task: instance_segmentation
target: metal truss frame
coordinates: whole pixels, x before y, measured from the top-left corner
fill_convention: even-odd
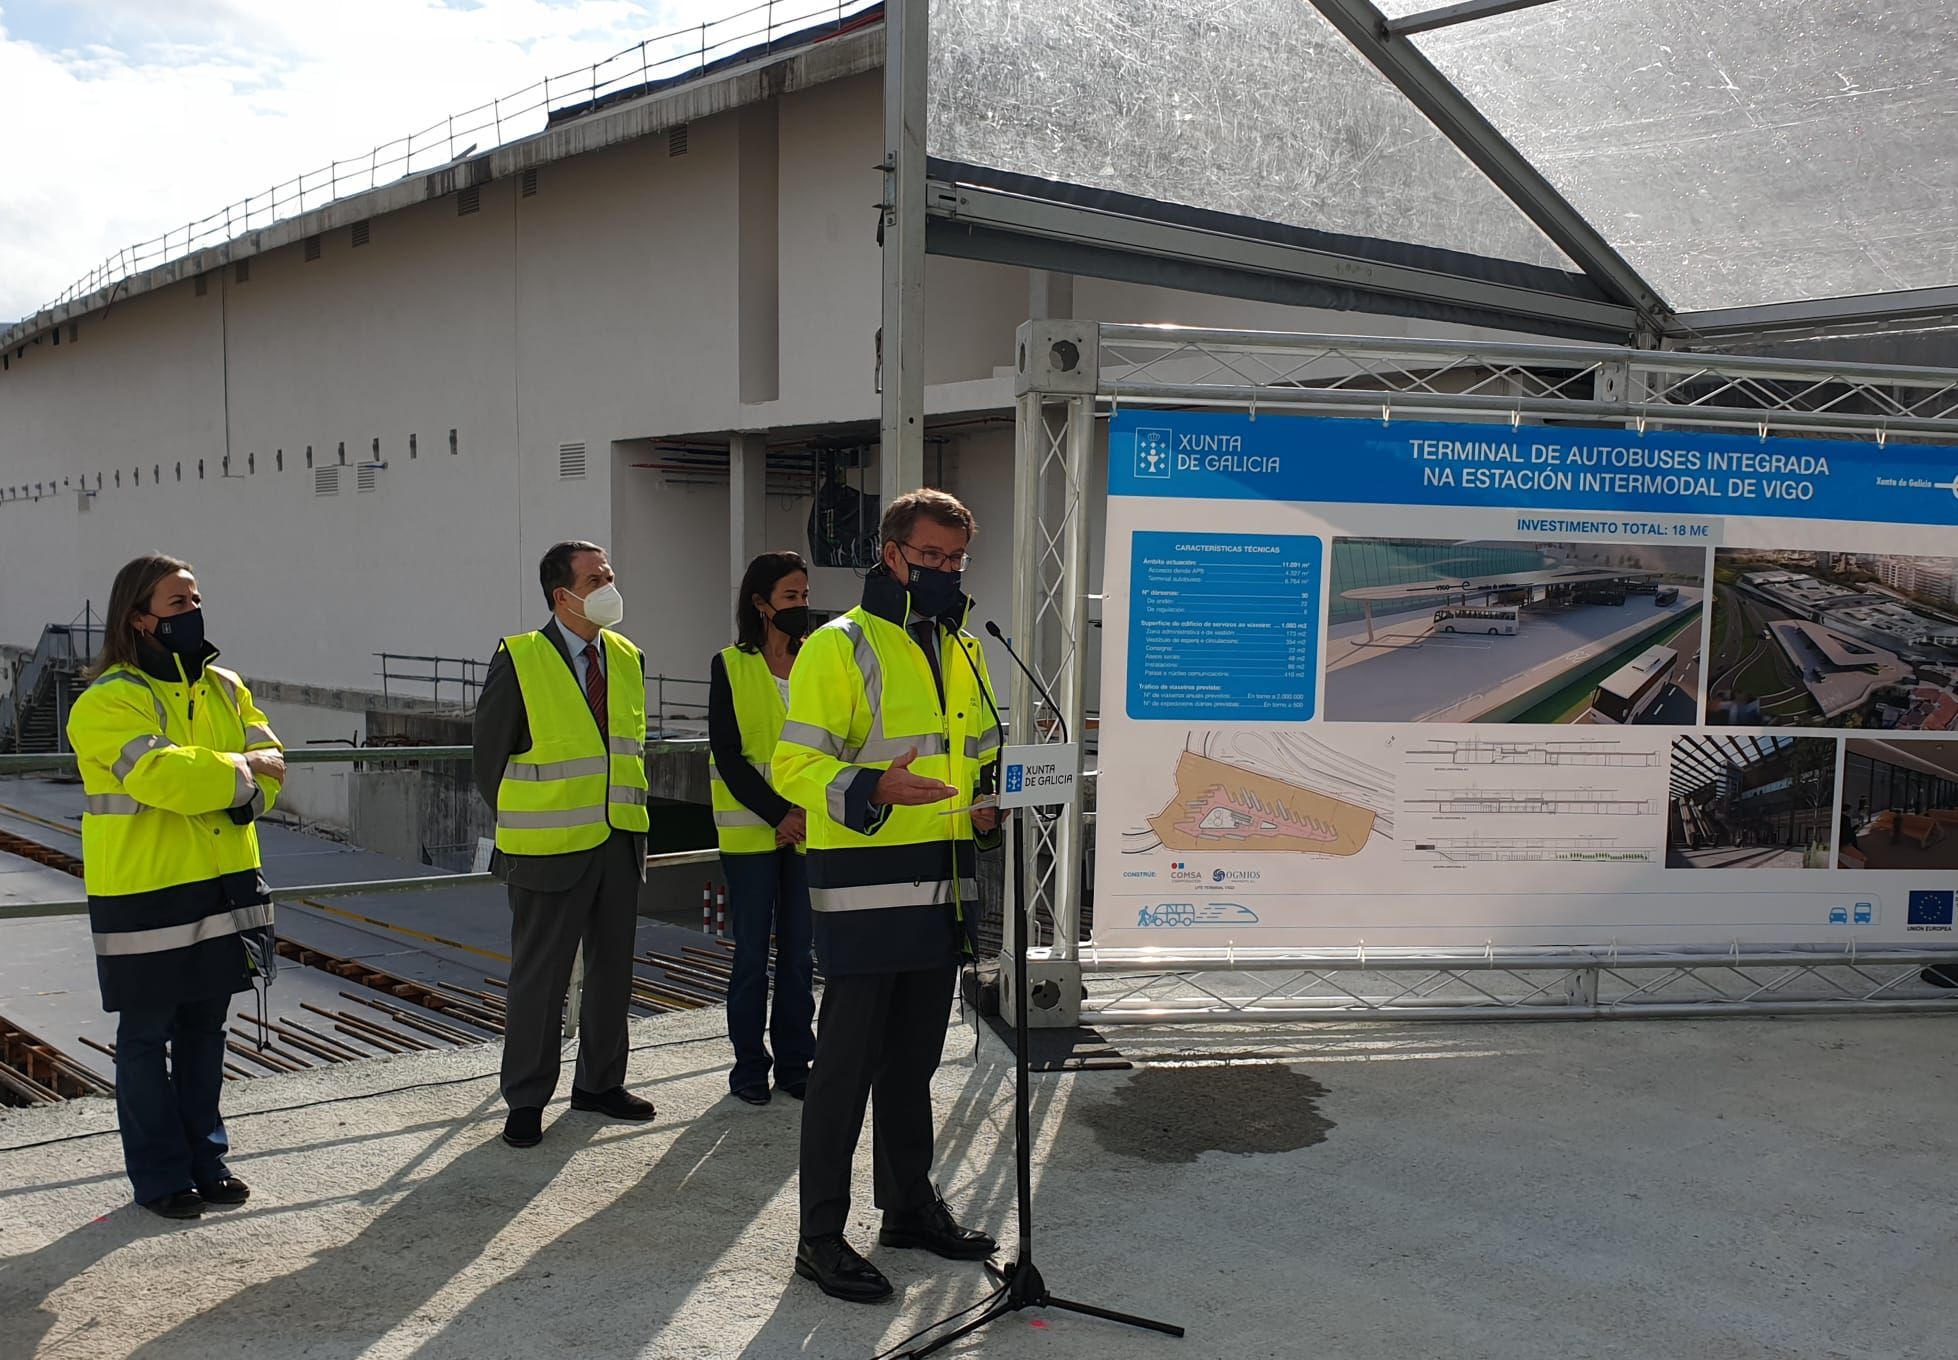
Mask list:
[[[1100,414],[1123,404],[1272,410],[1391,421],[1396,414],[1489,421],[1574,420],[1633,428],[1689,428],[1958,446],[1958,371],[1601,347],[1247,332],[1041,319],[1024,324],[1017,334],[1014,643],[1053,693],[1071,732],[1081,732],[1087,674],[1089,495]],[[1925,966],[1958,967],[1958,950],[1889,949],[1840,952],[1798,947],[1699,952],[1647,947],[1464,952],[1115,950],[1082,939],[1087,819],[1077,807],[1051,822],[1022,817],[1008,824],[1027,859],[1027,888],[1041,937],[1030,942],[1031,989],[1052,988],[1034,1024],[1239,1019],[1543,1019],[1877,1012],[1958,1014],[1958,996],[1905,995]],[[1034,712],[1033,685],[1015,674],[1013,712]],[[1013,734],[1017,742],[1059,739],[1045,723]],[[1009,873],[1008,932],[1019,902]],[[1076,1010],[1084,977],[1099,979]]]

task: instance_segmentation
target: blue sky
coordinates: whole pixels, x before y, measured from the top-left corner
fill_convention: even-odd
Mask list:
[[[0,140],[0,326],[31,313],[122,247],[155,237],[298,174],[366,154],[371,147],[652,38],[746,10],[752,0],[282,0],[0,0],[0,91],[6,91],[9,127]],[[815,8],[822,0],[786,0],[777,10]],[[749,18],[721,31],[732,34],[760,22]]]

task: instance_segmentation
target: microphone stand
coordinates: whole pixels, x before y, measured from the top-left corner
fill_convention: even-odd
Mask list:
[[[1031,904],[1025,890],[1024,840],[1014,835],[1014,871],[1019,914],[1013,957],[1015,1028],[1015,1120],[1018,1204],[1018,1259],[1001,1268],[988,1263],[986,1269],[1002,1281],[1002,1290],[977,1317],[914,1349],[900,1353],[907,1360],[919,1360],[1014,1312],[1030,1308],[1063,1310],[1176,1337],[1186,1334],[1179,1326],[1052,1295],[1033,1260],[1031,1188],[1031,1123],[1028,1050],[1027,949],[1033,923]],[[993,621],[984,626],[1037,689],[1059,721],[1063,743],[1067,740],[1066,722],[1048,690],[1014,650]],[[975,666],[974,678],[1003,735],[1006,728]],[[955,644],[962,653],[966,650],[954,631]]]

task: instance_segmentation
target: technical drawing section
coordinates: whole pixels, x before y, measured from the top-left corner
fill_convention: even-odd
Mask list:
[[[1661,763],[1660,753],[1649,750],[1627,750],[1621,741],[1610,739],[1552,741],[1424,738],[1424,745],[1405,751],[1404,757],[1409,764],[1457,767],[1513,766],[1655,767]]]

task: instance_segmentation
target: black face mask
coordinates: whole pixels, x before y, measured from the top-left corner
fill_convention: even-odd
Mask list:
[[[810,610],[807,605],[778,609],[769,621],[773,627],[784,634],[793,642],[801,639],[809,632]]]
[[[204,620],[201,608],[195,608],[187,612],[173,616],[159,617],[152,637],[157,644],[175,655],[188,659],[195,658],[201,651],[205,643]]]
[[[945,621],[963,612],[962,572],[940,570],[908,564],[908,586],[911,608],[916,615]]]

